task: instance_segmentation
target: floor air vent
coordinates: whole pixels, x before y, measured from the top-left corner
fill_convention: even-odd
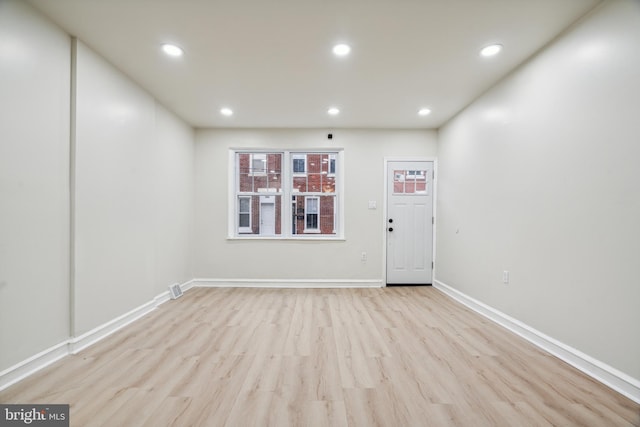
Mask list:
[[[171,299],[176,299],[183,295],[183,291],[178,283],[172,285],[170,285],[169,288]]]

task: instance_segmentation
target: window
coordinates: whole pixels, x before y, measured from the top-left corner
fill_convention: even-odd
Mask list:
[[[252,232],[251,223],[251,196],[238,196],[238,229],[240,233]]]
[[[282,153],[237,153],[235,161],[236,165],[235,180],[235,193],[237,210],[233,217],[237,218],[235,229],[237,235],[280,235],[280,225],[276,219],[280,211],[275,207],[280,203],[282,190]]]
[[[319,212],[318,213],[319,198],[317,197],[310,196],[305,198],[305,232],[319,232],[319,224],[318,220]]]
[[[292,157],[292,166],[293,174],[305,174],[306,172],[306,155],[302,154],[293,154]]]
[[[266,154],[251,154],[251,163],[250,175],[262,175],[266,174]]]
[[[329,155],[329,160],[328,158],[329,163],[328,172],[329,175],[335,175],[336,167],[336,156],[334,155]]]
[[[236,201],[230,204],[230,210],[229,236],[234,237],[298,237],[302,238],[306,235],[323,238],[328,237],[341,237],[342,233],[340,226],[342,217],[338,167],[341,152],[292,152],[288,151],[276,152],[257,152],[231,151],[234,167],[231,191]]]
[[[426,177],[426,171],[424,170],[407,170],[406,173],[407,178],[409,179],[424,180]]]
[[[429,187],[427,172],[426,170],[394,170],[394,194],[428,194],[428,185]]]

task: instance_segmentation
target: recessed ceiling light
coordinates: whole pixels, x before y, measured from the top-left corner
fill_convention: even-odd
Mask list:
[[[233,115],[233,111],[229,108],[222,108],[220,111],[221,114],[225,116],[231,116]]]
[[[503,46],[500,44],[493,44],[487,46],[482,49],[481,49],[480,53],[481,55],[486,57],[493,56],[497,54],[502,50]]]
[[[340,110],[338,108],[332,107],[328,109],[327,113],[334,116],[339,114],[340,112]]]
[[[431,112],[431,110],[427,108],[422,108],[418,111],[418,115],[422,116],[426,116],[430,114]]]
[[[174,57],[179,57],[183,55],[184,53],[183,49],[178,46],[171,44],[163,44],[162,46],[162,50],[168,55]]]
[[[350,45],[344,44],[338,44],[333,47],[333,53],[337,56],[345,56],[349,54],[351,49]]]

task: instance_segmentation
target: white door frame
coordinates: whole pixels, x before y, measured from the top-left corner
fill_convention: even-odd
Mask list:
[[[433,214],[434,220],[432,244],[433,258],[434,265],[432,271],[432,283],[434,283],[436,275],[436,231],[437,219],[436,215],[437,211],[437,189],[438,165],[436,157],[385,157],[383,166],[384,174],[384,193],[383,200],[382,231],[383,252],[382,261],[382,282],[384,287],[386,287],[387,273],[387,240],[388,236],[387,225],[388,181],[388,163],[399,161],[424,161],[433,162],[434,171],[433,186]]]

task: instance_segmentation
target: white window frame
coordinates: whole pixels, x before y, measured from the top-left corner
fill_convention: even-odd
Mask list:
[[[276,148],[270,149],[230,148],[228,154],[228,211],[227,240],[335,240],[345,241],[344,218],[345,214],[344,209],[344,148],[325,149],[282,149]],[[248,229],[245,235],[239,231],[238,196],[245,196],[237,193],[238,165],[236,161],[236,155],[243,153],[264,156],[265,162],[265,173],[267,172],[266,157],[267,153],[282,153],[281,166],[282,191],[276,193],[281,197],[280,234],[273,236],[264,236],[257,234],[248,234],[253,231]],[[334,193],[302,193],[293,191],[292,184],[293,155],[328,154],[335,157],[335,172],[336,184]],[[320,230],[306,234],[293,234],[293,228],[291,223],[293,216],[292,196],[302,196],[313,197],[334,196],[334,234],[321,234]],[[318,200],[318,225],[320,229],[320,204]],[[254,156],[250,158],[253,166]],[[305,161],[305,171],[308,166]],[[306,226],[306,212],[305,214],[305,228]]]

